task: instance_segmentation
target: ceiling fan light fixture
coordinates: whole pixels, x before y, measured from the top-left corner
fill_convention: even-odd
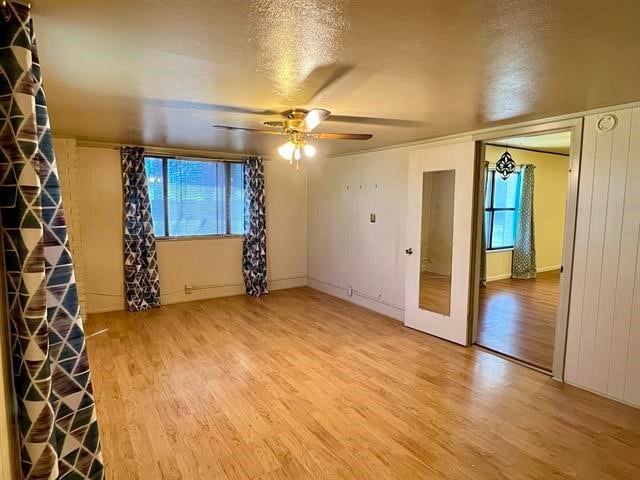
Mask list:
[[[278,148],[278,152],[281,157],[287,160],[292,160],[295,151],[297,147],[296,146],[291,140],[289,140]]]
[[[303,147],[304,155],[308,157],[314,157],[316,153],[316,147],[312,145],[308,144],[305,144]]]

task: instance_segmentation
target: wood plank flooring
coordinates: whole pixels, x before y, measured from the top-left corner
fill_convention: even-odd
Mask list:
[[[572,478],[601,480],[640,478],[640,411],[555,381],[546,376],[476,348],[464,348],[406,328],[401,323],[307,288],[273,292],[261,300],[240,296],[170,306],[135,314],[120,312],[90,316],[86,333],[109,330],[87,339],[108,479],[402,479],[533,479]]]
[[[420,276],[419,295],[419,308],[442,314],[442,315],[450,316],[451,281],[451,277],[430,272],[421,272]]]
[[[506,279],[488,282],[486,287],[480,288],[477,344],[518,359],[548,371],[552,370],[555,335],[556,314],[559,301],[560,285],[560,271],[539,272],[536,279],[525,280],[513,279]]]

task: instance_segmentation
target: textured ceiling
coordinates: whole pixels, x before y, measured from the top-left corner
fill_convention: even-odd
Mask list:
[[[521,147],[529,149],[555,153],[570,154],[571,131],[565,131],[540,135],[534,135],[518,137],[512,137],[505,139],[490,141],[491,144],[503,145],[513,147]]]
[[[211,124],[261,128],[260,121],[278,117],[241,113],[242,109],[282,111],[292,107],[316,107],[329,109],[336,115],[370,117],[364,125],[327,120],[317,130],[326,131],[374,133],[370,141],[323,141],[316,144],[321,154],[367,149],[503,124],[640,100],[640,1],[615,0],[614,4],[582,0],[545,1],[433,0],[398,1],[380,0],[329,1],[311,0],[210,0],[171,2],[155,0],[127,1],[34,0],[32,6],[54,133],[86,139],[273,155],[282,138],[213,130]],[[297,86],[338,64],[344,75],[309,102]],[[375,118],[412,120],[403,125],[391,125]]]

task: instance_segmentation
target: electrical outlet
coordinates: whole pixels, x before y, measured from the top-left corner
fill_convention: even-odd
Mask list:
[[[185,294],[191,294],[192,292],[192,285],[190,284],[186,284],[185,287]]]

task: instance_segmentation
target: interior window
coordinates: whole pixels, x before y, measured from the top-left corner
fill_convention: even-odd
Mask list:
[[[244,167],[241,163],[146,156],[145,162],[155,237],[178,237],[244,234],[244,193],[243,185]]]
[[[485,198],[485,237],[487,250],[513,248],[515,238],[518,200],[520,188],[520,172],[514,172],[505,180],[493,170],[489,170]]]

